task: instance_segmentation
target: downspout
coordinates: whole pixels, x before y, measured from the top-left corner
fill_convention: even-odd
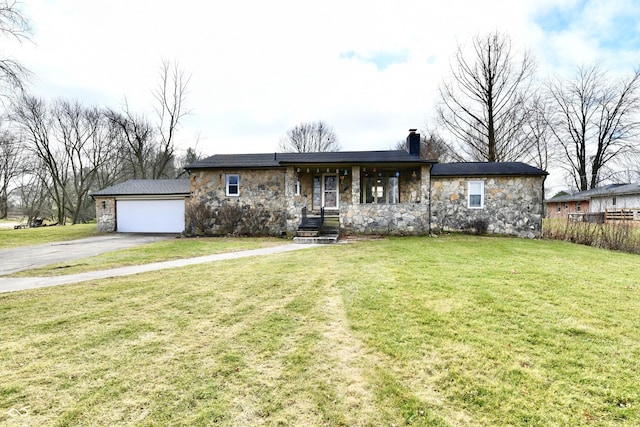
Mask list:
[[[432,220],[431,216],[432,194],[432,182],[431,169],[433,165],[430,165],[429,170],[429,189],[428,193],[429,197],[428,204],[428,232],[430,236],[432,232]]]
[[[545,184],[548,174],[544,174],[542,180],[542,190],[541,205],[541,209],[540,230],[540,237],[544,236],[543,232],[544,218],[546,217],[545,206]]]

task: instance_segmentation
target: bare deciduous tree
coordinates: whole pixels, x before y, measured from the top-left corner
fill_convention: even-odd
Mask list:
[[[99,109],[84,107],[79,102],[59,99],[50,104],[34,97],[24,96],[14,104],[12,118],[22,130],[28,147],[42,167],[38,174],[56,208],[57,222],[63,226],[69,217],[73,223],[84,222],[92,216],[89,212],[91,205],[88,194],[94,187],[99,170],[108,160],[113,158],[112,153],[115,148],[112,137],[103,114]]]
[[[24,146],[24,143],[17,138],[12,132],[7,129],[2,129],[0,132],[0,219],[7,217],[9,209],[9,198],[14,187],[15,181],[27,170],[27,163]]]
[[[108,118],[117,132],[121,147],[124,176],[128,178],[145,179],[172,178],[176,176],[175,164],[176,158],[176,136],[182,119],[189,114],[185,106],[189,78],[179,67],[177,63],[163,61],[160,71],[160,82],[153,94],[156,101],[154,108],[158,121],[154,124],[143,115],[134,113],[126,100],[122,112],[111,110],[106,112]]]
[[[611,81],[606,73],[597,65],[588,67],[580,66],[572,79],[556,79],[548,84],[548,91],[552,106],[548,120],[554,137],[562,152],[563,158],[562,165],[569,172],[577,189],[581,191],[596,187],[605,178],[604,172],[618,161],[636,158],[640,153],[640,144],[637,140],[640,129],[640,122],[637,115],[640,111],[640,68],[635,70],[627,80]]]
[[[154,166],[155,162],[157,147],[155,146],[153,125],[142,115],[137,115],[130,111],[128,104],[125,100],[123,112],[117,112],[113,110],[107,110],[106,114],[114,129],[119,143],[123,170],[125,176],[135,179],[149,179],[154,178],[154,171],[158,168]]]
[[[167,175],[175,159],[175,138],[182,119],[190,113],[185,108],[185,104],[190,76],[186,75],[177,62],[170,62],[163,59],[160,71],[160,83],[153,94],[157,102],[155,109],[159,122],[157,127],[159,139],[156,161],[154,165],[153,177],[158,178]]]
[[[470,160],[495,162],[518,160],[528,149],[523,129],[529,118],[529,103],[531,78],[535,69],[535,62],[526,51],[519,60],[512,54],[510,37],[496,32],[483,36],[476,36],[473,41],[473,56],[467,59],[463,46],[458,46],[454,62],[451,66],[452,77],[451,81],[443,83],[440,88],[441,102],[437,109],[440,122],[457,139],[464,157]]]
[[[19,41],[28,40],[30,36],[31,29],[28,21],[19,8],[18,1],[0,0],[0,34],[6,37],[12,37]],[[17,61],[11,58],[6,57],[0,59],[0,96],[6,96],[8,91],[15,89],[22,91],[24,88],[24,83],[31,73]]]
[[[284,152],[298,152],[302,153],[317,152],[325,152],[340,151],[340,146],[336,134],[332,127],[328,125],[323,121],[305,122],[298,125],[287,131],[285,135],[281,138],[279,149]]]
[[[543,96],[536,96],[532,102],[532,107],[530,117],[525,128],[525,138],[529,141],[526,145],[530,148],[523,160],[533,164],[543,170],[548,170],[549,167],[558,160],[557,146],[554,142],[551,126],[547,119],[549,115],[550,107],[548,100]]]

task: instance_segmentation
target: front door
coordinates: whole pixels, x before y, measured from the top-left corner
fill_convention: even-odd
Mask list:
[[[323,176],[322,203],[325,209],[338,209],[339,196],[338,187],[338,176],[335,174],[328,174]]]

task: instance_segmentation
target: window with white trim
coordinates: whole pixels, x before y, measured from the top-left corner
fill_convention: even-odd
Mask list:
[[[468,197],[468,208],[475,209],[484,209],[484,181],[470,181],[467,183]]]
[[[239,196],[239,175],[235,174],[229,174],[227,175],[226,176],[226,195],[229,196]]]

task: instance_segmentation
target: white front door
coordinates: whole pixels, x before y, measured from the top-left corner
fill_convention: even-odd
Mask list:
[[[339,197],[339,180],[337,174],[328,174],[323,176],[323,180],[322,182],[323,186],[322,193],[322,203],[325,209],[338,209]]]

